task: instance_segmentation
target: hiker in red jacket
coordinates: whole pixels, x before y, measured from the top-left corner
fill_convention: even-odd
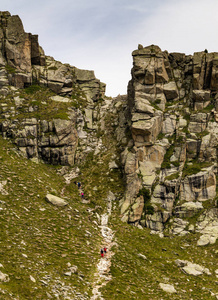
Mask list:
[[[100,252],[101,253],[101,257],[104,257],[104,250],[102,248]]]
[[[104,252],[106,255],[107,250],[105,246],[104,248]]]

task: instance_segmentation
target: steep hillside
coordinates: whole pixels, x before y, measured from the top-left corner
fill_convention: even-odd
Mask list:
[[[202,52],[189,57],[183,54],[162,52],[158,46],[141,47],[133,53],[132,79],[128,87],[128,95],[120,95],[115,98],[109,98],[104,95],[105,85],[95,78],[94,72],[80,69],[57,61],[46,55],[38,43],[38,37],[24,31],[22,23],[18,16],[11,16],[9,12],[0,12],[0,168],[0,299],[12,300],[41,299],[211,299],[218,298],[217,240],[218,234],[217,182],[218,108],[217,99],[216,58],[218,54]],[[100,249],[106,245],[108,253],[101,259]],[[82,184],[81,189],[77,185],[78,181]]]

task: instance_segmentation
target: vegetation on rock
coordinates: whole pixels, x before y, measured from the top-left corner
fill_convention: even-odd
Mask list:
[[[132,77],[128,87],[128,94],[114,98],[104,97],[105,84],[96,79],[93,71],[81,70],[45,55],[38,43],[38,37],[24,32],[21,20],[7,12],[0,12],[1,55],[0,118],[0,221],[0,298],[5,300],[26,299],[96,299],[97,295],[106,299],[208,299],[216,296],[217,256],[218,197],[217,182],[218,108],[217,54],[204,51],[188,57],[184,54],[163,52],[158,46],[153,45],[144,48],[141,44],[133,53]],[[99,272],[99,259],[103,264],[105,258],[100,258],[99,248],[105,247],[105,242],[109,242],[108,266],[105,279]],[[49,195],[57,196],[65,205],[57,206],[46,201]],[[173,286],[173,293],[169,294],[161,288],[165,284]],[[191,263],[197,268],[187,273]],[[19,27],[20,35],[14,34]],[[77,185],[78,181],[82,184],[80,190]]]

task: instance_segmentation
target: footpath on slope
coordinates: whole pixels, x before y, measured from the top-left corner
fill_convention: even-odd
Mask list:
[[[112,278],[110,271],[111,263],[111,259],[114,254],[111,250],[112,246],[116,244],[114,241],[114,233],[112,229],[108,227],[108,220],[110,215],[111,215],[112,206],[112,202],[113,201],[109,200],[107,206],[107,213],[101,215],[101,225],[99,225],[103,239],[103,243],[102,247],[106,247],[107,248],[107,252],[105,256],[100,258],[98,263],[97,266],[97,270],[94,276],[93,290],[92,291],[93,295],[90,300],[94,300],[98,299],[102,300],[104,299],[102,296],[100,291],[99,291],[101,287],[105,286]],[[99,254],[100,256],[100,252],[99,250]]]

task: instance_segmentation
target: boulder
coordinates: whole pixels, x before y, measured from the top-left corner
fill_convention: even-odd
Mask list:
[[[35,283],[36,283],[36,279],[31,275],[29,276],[31,281]]]
[[[62,207],[68,205],[68,203],[63,199],[59,197],[55,196],[51,194],[47,194],[45,198],[46,198],[46,201],[54,205],[55,206]]]
[[[122,215],[127,211],[130,206],[130,202],[127,200],[128,201],[124,201],[121,206],[120,213],[121,211],[121,215]]]
[[[195,264],[186,260],[183,260],[177,259],[175,262],[177,266],[181,267],[182,269],[185,273],[190,275],[197,276],[204,274],[211,275],[211,273],[208,268],[203,267],[198,264]]]
[[[111,161],[110,163],[109,161],[109,169],[118,169],[119,168],[116,162],[115,161]]]
[[[52,96],[51,99],[52,100],[58,102],[62,102],[66,103],[70,102],[70,99],[68,98],[57,95],[56,96]]]
[[[197,245],[200,246],[205,246],[209,244],[210,244],[210,237],[207,235],[202,235],[198,241],[197,240]]]
[[[7,186],[7,181],[6,180],[1,182],[0,183],[0,193],[3,195],[8,195],[9,194],[5,188],[6,184]]]
[[[150,104],[149,100],[143,99],[145,98],[139,98],[139,97],[135,99],[135,107],[137,112],[141,113],[145,113],[149,115],[153,116],[154,112],[154,109]]]
[[[3,272],[0,271],[0,282],[8,282],[10,279],[8,275],[3,273]]]
[[[187,260],[183,260],[177,259],[176,261],[175,259],[175,264],[179,267],[183,267],[187,265],[188,263],[188,261]]]
[[[176,290],[173,285],[169,284],[161,283],[159,283],[160,288],[164,291],[171,294],[174,293],[176,293]]]
[[[206,273],[207,275],[211,275],[210,271],[208,269],[201,266],[197,264],[195,264],[188,262],[188,264],[181,269],[187,274],[196,276],[203,275],[201,274]]]
[[[187,126],[187,120],[186,120],[182,117],[180,117],[179,120],[178,127],[181,129]]]

